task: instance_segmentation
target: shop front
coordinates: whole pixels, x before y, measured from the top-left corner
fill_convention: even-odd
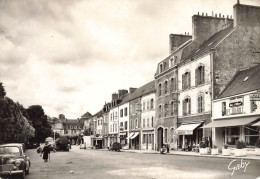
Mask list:
[[[125,132],[120,132],[120,137],[119,137],[121,145],[123,146],[127,145],[127,133]]]
[[[144,150],[154,150],[154,130],[150,131],[149,130],[145,131],[142,131],[142,140],[141,149]]]
[[[114,142],[118,142],[118,138],[117,134],[108,134],[108,140],[109,138],[108,143],[109,141],[109,146],[111,146]]]
[[[254,147],[256,142],[260,137],[259,125],[258,124],[260,120],[260,115],[256,116],[246,116],[230,118],[226,118],[216,119],[207,125],[203,126],[203,128],[213,128],[213,143],[214,143],[219,147],[217,148],[222,148],[224,144],[228,144],[231,148],[235,148],[236,141],[241,140],[245,142],[248,148],[249,147]]]
[[[139,149],[140,145],[139,146],[140,138],[140,134],[139,136],[140,132],[132,132],[134,133],[130,136],[132,137],[129,137],[130,143],[129,141],[130,145],[130,149],[134,149],[139,150],[140,148]]]
[[[193,145],[195,144],[195,145],[199,144],[202,140],[203,136],[203,130],[204,129],[200,128],[203,124],[204,122],[202,121],[198,122],[197,120],[196,122],[186,123],[182,123],[175,131],[178,136],[179,134],[179,143],[178,148],[181,149],[191,150]]]

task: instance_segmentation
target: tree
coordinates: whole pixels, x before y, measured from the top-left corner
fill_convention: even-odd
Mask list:
[[[8,143],[13,142],[26,143],[30,138],[34,136],[34,129],[23,115],[23,114],[20,109],[19,105],[18,105],[11,99],[7,97],[3,98],[0,98],[0,143]]]
[[[29,119],[32,123],[32,124],[35,129],[35,135],[31,142],[36,143],[44,142],[46,138],[50,136],[52,131],[51,130],[51,126],[49,123],[47,119],[47,114],[46,116],[42,107],[43,106],[37,105],[32,105],[26,110],[29,117]]]
[[[0,99],[5,97],[6,96],[6,92],[2,83],[1,81],[0,84]]]

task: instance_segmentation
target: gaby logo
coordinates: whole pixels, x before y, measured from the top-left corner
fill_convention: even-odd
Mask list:
[[[233,175],[235,171],[242,169],[243,169],[243,172],[246,172],[247,166],[248,166],[250,162],[243,161],[243,159],[240,160],[242,161],[238,164],[234,164],[234,162],[237,160],[235,159],[231,161],[228,166],[228,170],[231,170],[232,171],[231,176]]]

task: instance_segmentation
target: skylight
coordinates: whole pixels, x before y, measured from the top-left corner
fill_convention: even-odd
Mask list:
[[[248,76],[244,78],[243,82],[247,81],[248,80]]]

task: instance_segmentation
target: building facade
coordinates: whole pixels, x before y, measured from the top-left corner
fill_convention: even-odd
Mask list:
[[[141,98],[142,109],[141,116],[141,124],[142,128],[141,133],[141,149],[144,150],[154,150],[155,146],[155,139],[154,130],[155,112],[155,87],[153,92],[152,90],[151,93],[144,95]]]

